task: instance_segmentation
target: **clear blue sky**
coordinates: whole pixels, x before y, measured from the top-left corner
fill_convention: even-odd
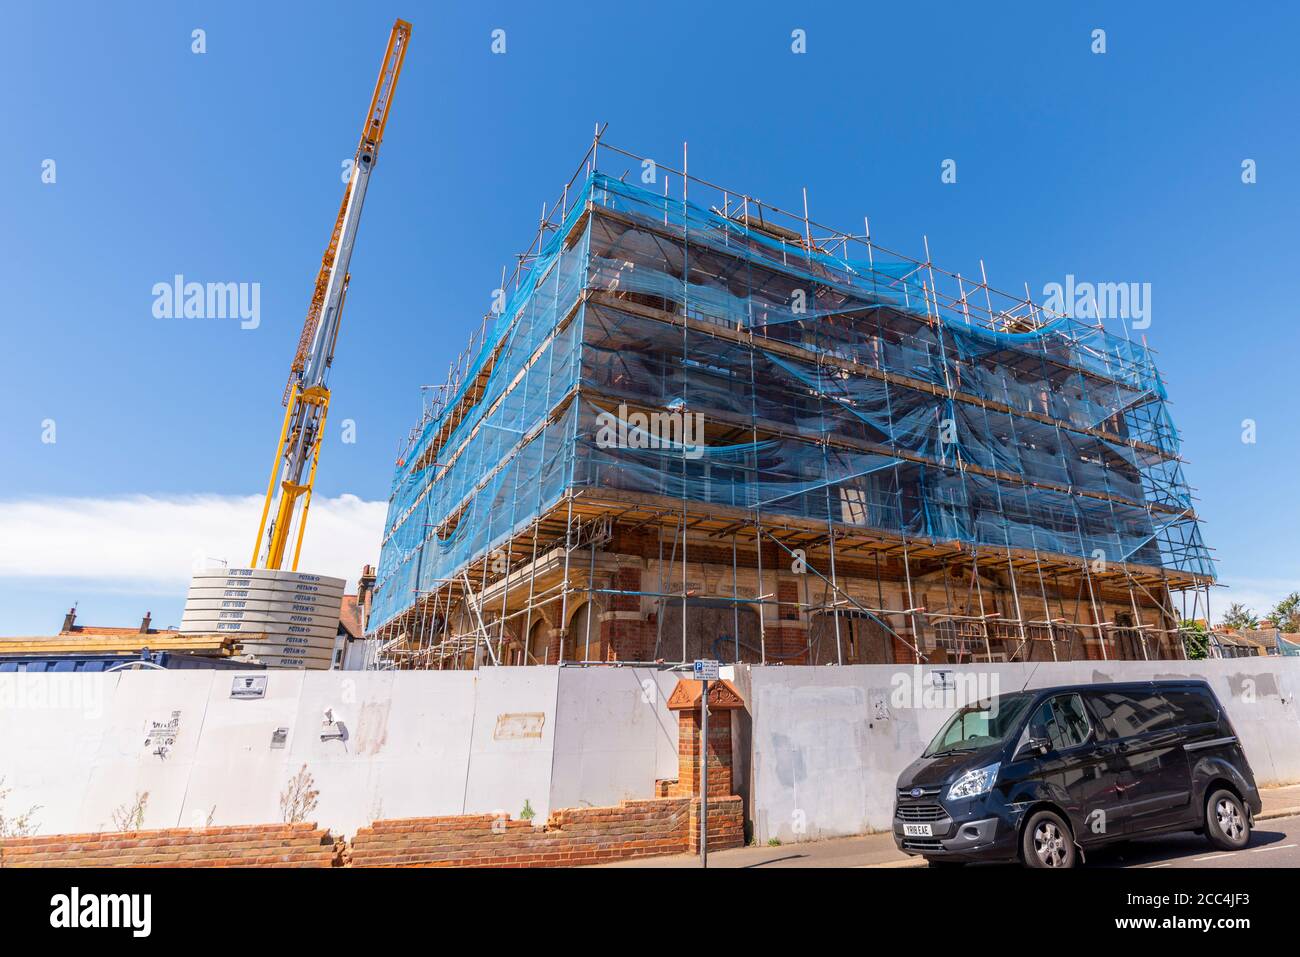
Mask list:
[[[1065,278],[1152,283],[1151,345],[1158,350],[1210,544],[1234,593],[1216,592],[1218,606],[1300,587],[1294,478],[1300,468],[1292,369],[1300,338],[1293,292],[1300,190],[1295,47],[1300,17],[1289,4],[734,4],[432,3],[7,3],[0,32],[0,111],[8,135],[0,159],[0,307],[5,359],[0,384],[0,500],[260,495],[282,414],[279,397],[341,189],[340,162],[351,156],[389,26],[396,15],[414,22],[413,39],[363,221],[333,377],[332,421],[356,420],[357,443],[345,446],[333,428],[322,454],[317,494],[386,500],[397,443],[420,410],[418,385],[438,381],[487,307],[502,266],[527,244],[540,209],[577,165],[596,121],[609,122],[608,141],[675,165],[689,139],[692,172],[793,209],[806,185],[816,220],[855,228],[867,213],[881,243],[919,256],[924,232],[938,263],[971,274],[983,257],[994,286],[1038,289]],[[0,633],[50,631],[73,599],[98,624],[126,624],[151,605],[157,617],[177,618],[184,588],[134,592],[55,573],[0,582]],[[178,273],[195,280],[261,283],[261,326],[154,319],[151,286]],[[940,163],[957,160],[958,183],[940,183]],[[1258,184],[1240,182],[1244,158],[1257,161]],[[506,30],[507,54],[490,52],[492,29]],[[807,31],[807,54],[790,52],[793,29]],[[1106,30],[1107,53],[1091,53],[1092,29]],[[57,161],[57,183],[41,183],[41,162]],[[207,53],[191,53],[193,29],[206,30]],[[1257,443],[1241,442],[1244,418],[1257,421]],[[57,443],[40,442],[44,419],[57,422]]]

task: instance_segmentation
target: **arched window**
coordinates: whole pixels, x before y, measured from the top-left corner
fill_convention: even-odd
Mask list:
[[[550,633],[546,621],[540,617],[535,617],[529,629],[526,664],[548,664],[553,663],[549,656],[549,643]]]
[[[600,623],[591,617],[591,602],[586,602],[571,615],[564,646],[564,662],[603,661],[604,657],[600,634]]]
[[[857,664],[892,663],[892,647],[888,630],[876,619],[864,613],[842,610],[838,615],[828,612],[818,612],[811,619],[809,664],[824,664],[836,662],[841,656],[844,665]],[[838,616],[838,650],[837,647],[836,621]]]

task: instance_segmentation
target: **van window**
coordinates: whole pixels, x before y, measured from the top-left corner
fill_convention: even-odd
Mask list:
[[[1018,725],[1018,720],[1032,699],[1033,694],[1013,693],[966,706],[952,715],[922,754],[927,757],[942,753],[976,750],[991,746],[1005,739]]]
[[[1210,696],[1202,691],[1173,691],[1163,694],[1173,713],[1175,723],[1182,725],[1217,722],[1219,717],[1219,710]]]
[[[1088,738],[1091,728],[1079,694],[1067,694],[1054,697],[1043,703],[1032,717],[1026,729],[1026,736],[1047,738],[1051,743],[1052,750],[1061,750],[1082,745]]]
[[[1173,727],[1173,714],[1163,695],[1152,690],[1135,692],[1101,691],[1090,692],[1090,699],[1100,724],[1111,738],[1123,738]]]

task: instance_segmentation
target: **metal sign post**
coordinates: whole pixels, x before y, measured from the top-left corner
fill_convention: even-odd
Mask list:
[[[701,712],[701,727],[700,806],[700,852],[702,868],[707,868],[707,775],[708,751],[708,701],[709,683],[708,679],[702,679]]]
[[[702,868],[707,868],[707,839],[708,805],[707,801],[708,727],[709,710],[708,705],[709,686],[710,680],[717,680],[719,676],[719,663],[715,660],[695,660],[693,667],[694,677],[701,681],[702,691],[700,704],[701,710],[700,800],[700,852]]]

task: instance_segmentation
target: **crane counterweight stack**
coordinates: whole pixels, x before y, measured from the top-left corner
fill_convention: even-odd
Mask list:
[[[222,573],[232,594],[220,613],[214,610],[211,575],[195,577],[186,606],[186,630],[237,631],[258,638],[272,658],[290,666],[328,667],[328,649],[322,666],[315,643],[306,662],[291,652],[328,636],[331,649],[334,637],[327,624],[318,621],[317,609],[298,609],[312,588],[339,581],[297,572],[330,399],[327,377],[333,358],[350,277],[349,267],[371,175],[377,159],[411,33],[411,24],[398,18],[392,29],[353,160],[345,192],[321,263],[282,399],[285,410],[249,569],[228,569]],[[273,591],[249,597],[246,578],[250,576]],[[295,636],[292,625],[295,612],[311,616]],[[287,631],[283,637],[286,654],[275,655],[277,633]],[[289,572],[281,572],[293,540]]]

